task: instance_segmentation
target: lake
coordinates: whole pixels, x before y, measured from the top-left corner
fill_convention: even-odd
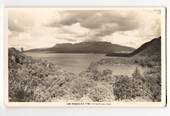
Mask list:
[[[98,61],[104,58],[111,58],[104,55],[106,54],[82,54],[64,53],[35,53],[27,52],[29,53],[24,53],[28,56],[30,56],[35,59],[41,59],[57,65],[67,71],[70,72],[77,74],[79,74],[81,72],[86,70],[90,64],[90,63]],[[104,65],[98,66],[98,68],[97,69],[102,72],[103,70],[108,69],[112,70],[112,74],[115,75],[124,75],[131,76],[131,75],[135,70],[137,66],[142,73],[143,71],[143,69],[137,65],[135,64],[110,64],[108,65]]]
[[[134,72],[136,69],[137,67],[140,72],[141,75],[142,73],[142,76],[147,69],[140,66],[136,64],[115,64],[113,65],[106,65],[98,66],[98,70],[101,72],[106,69],[107,69],[111,70],[113,75],[126,75],[130,77],[131,77]]]
[[[69,72],[75,73],[77,74],[87,69],[91,62],[95,62],[103,58],[106,58],[105,54],[82,54],[66,53],[36,53],[38,52],[34,53],[28,52],[23,54],[27,54],[25,55],[30,56],[35,59],[40,59],[45,60],[49,62],[57,65],[65,70]]]

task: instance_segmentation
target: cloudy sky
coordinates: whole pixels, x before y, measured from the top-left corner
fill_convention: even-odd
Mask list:
[[[24,47],[24,49],[40,48],[45,47],[49,47],[53,46],[57,43],[75,43],[85,41],[106,41],[110,42],[114,44],[119,44],[128,46],[136,48],[142,44],[152,39],[161,35],[161,9],[142,8],[138,9],[133,8],[126,8],[104,9],[90,9],[86,10],[68,9],[46,8],[8,8],[8,40],[9,46],[18,47],[16,48]]]

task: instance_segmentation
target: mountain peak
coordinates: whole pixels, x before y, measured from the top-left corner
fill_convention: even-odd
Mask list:
[[[30,51],[28,52],[42,51],[40,52],[45,51],[57,53],[102,53],[106,54],[104,53],[120,52],[130,52],[134,50],[133,48],[125,46],[122,46],[118,44],[113,44],[109,42],[101,41],[84,41],[86,42],[75,43],[73,44],[69,43],[57,44],[54,46],[50,48],[38,50],[38,51],[36,49],[32,50],[28,50]]]

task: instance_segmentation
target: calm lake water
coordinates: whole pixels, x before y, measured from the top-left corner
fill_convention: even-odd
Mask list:
[[[77,74],[79,74],[81,72],[86,70],[90,64],[90,63],[98,61],[104,58],[109,58],[103,54],[81,54],[63,53],[24,53],[29,56],[30,56],[35,59],[41,59],[57,65],[67,71],[70,72]],[[112,70],[112,74],[115,75],[126,75],[131,76],[134,71],[135,71],[136,67],[142,72],[143,72],[143,69],[137,65],[135,64],[115,64],[113,65],[103,65],[98,67],[98,71],[99,69],[101,72],[106,69],[108,69]]]
[[[105,54],[80,54],[64,53],[24,53],[28,56],[31,56],[32,58],[37,59],[42,58],[40,59],[45,60],[49,62],[57,65],[65,70],[69,72],[77,73],[77,74],[81,72],[82,71],[86,70],[88,66],[89,66],[91,62],[95,62],[103,58],[106,58]]]
[[[106,69],[110,69],[111,70],[113,75],[126,75],[130,77],[132,76],[132,75],[136,69],[137,67],[140,72],[140,74],[144,74],[144,71],[147,70],[142,67],[136,64],[115,64],[113,65],[103,65],[98,67],[98,70],[101,72]]]

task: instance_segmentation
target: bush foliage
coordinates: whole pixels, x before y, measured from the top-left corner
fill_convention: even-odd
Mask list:
[[[8,65],[8,69],[9,78],[8,76],[9,94],[9,101],[14,102],[42,102],[49,101],[49,102],[61,100],[70,101],[68,100],[76,101],[81,100],[84,98],[88,99],[94,102],[102,102],[120,100],[132,100],[140,98],[146,101],[161,101],[161,84],[160,65],[159,58],[155,57],[149,59],[145,58],[128,59],[124,60],[121,58],[117,60],[102,60],[96,63],[92,63],[87,69],[86,71],[82,72],[78,75],[64,71],[64,70],[53,64],[39,60],[32,59],[32,58],[27,56],[13,48],[9,49]],[[113,75],[111,69],[104,69],[102,72],[97,69],[98,65],[108,64],[112,65],[116,62],[117,63],[121,61],[118,61],[123,60],[125,64],[130,63],[134,63],[140,66],[149,68],[143,75],[137,67],[132,75],[133,76],[119,75]]]

